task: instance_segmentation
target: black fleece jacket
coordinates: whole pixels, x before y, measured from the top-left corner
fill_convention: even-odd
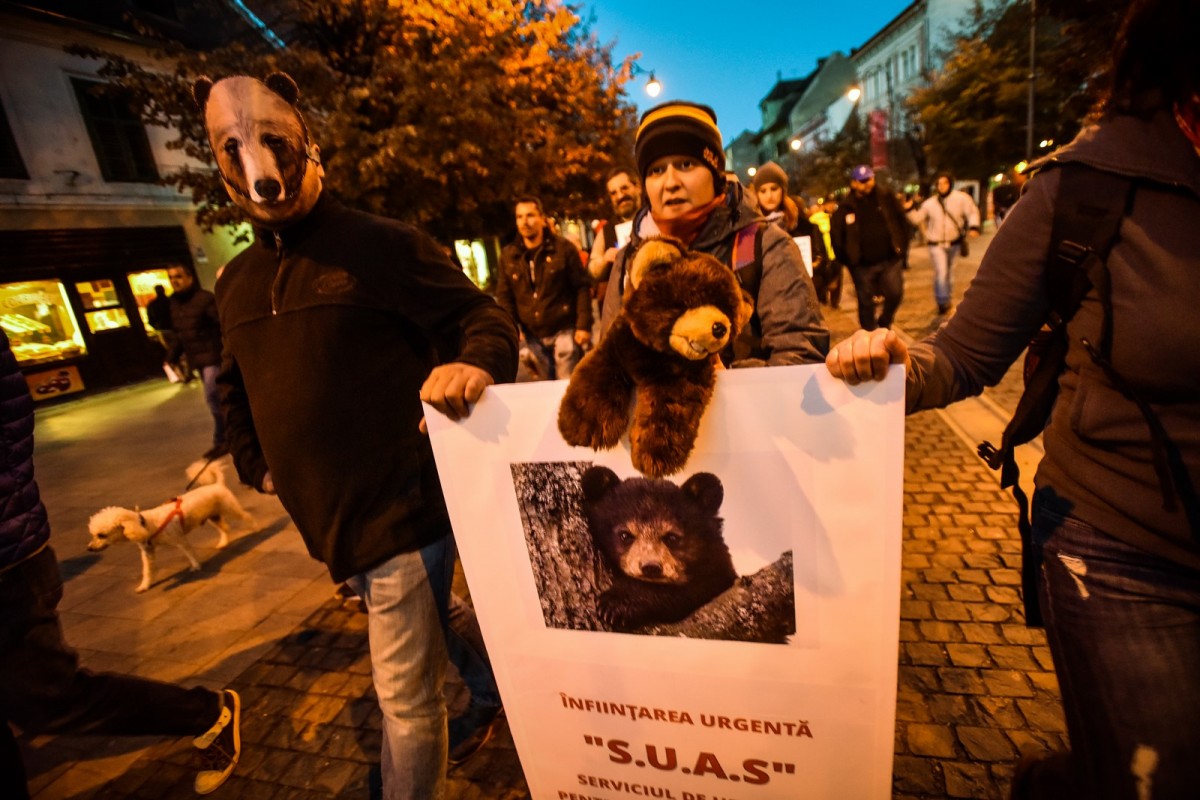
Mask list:
[[[258,232],[258,240],[228,264],[215,287],[225,341],[221,387],[232,452],[241,480],[260,489],[268,469],[279,496],[314,557],[324,562],[339,581],[437,540],[450,530],[430,443],[418,429],[422,411],[417,391],[437,361],[435,344],[461,342],[456,360],[485,369],[498,382],[512,381],[516,368],[517,334],[509,316],[453,266],[436,243],[412,226],[348,209],[324,195],[306,218],[282,233]]]

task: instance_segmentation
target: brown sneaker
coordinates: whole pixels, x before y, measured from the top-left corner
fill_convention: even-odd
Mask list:
[[[205,795],[214,791],[224,783],[232,772],[240,757],[240,697],[234,690],[223,690],[223,706],[217,722],[205,733],[193,740],[193,745],[201,751],[202,768],[195,777],[194,790],[197,794]]]

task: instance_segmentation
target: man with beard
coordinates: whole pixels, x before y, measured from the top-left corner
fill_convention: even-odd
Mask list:
[[[629,241],[634,216],[642,204],[641,185],[635,173],[627,168],[619,168],[610,173],[606,187],[616,218],[603,226],[594,243],[589,263],[589,271],[596,282],[606,282],[619,249]],[[603,298],[602,287],[597,294]]]
[[[851,191],[842,201],[832,216],[830,233],[833,249],[839,259],[849,267],[857,296],[860,327],[865,330],[890,327],[903,296],[903,255],[908,244],[903,214],[892,193],[876,185],[874,170],[864,163],[855,167],[850,176]],[[875,298],[883,296],[883,307],[877,319]]]
[[[539,199],[531,195],[517,198],[514,210],[518,236],[502,249],[500,269],[497,274],[496,299],[518,325],[525,347],[535,363],[538,379],[567,379],[582,356],[582,349],[590,343],[592,334],[591,281],[574,244],[550,231]]]
[[[489,384],[514,378],[517,334],[506,313],[450,264],[444,250],[425,233],[406,224],[345,208],[323,190],[324,167],[298,108],[298,89],[289,76],[275,73],[262,82],[245,76],[197,81],[194,90],[228,195],[255,224],[256,241],[228,264],[215,286],[225,344],[220,380],[231,449],[240,479],[263,492],[277,492],[314,558],[326,564],[335,582],[347,582],[366,605],[374,685],[382,713],[382,776],[384,797],[429,800],[446,796],[447,714],[442,687],[448,656],[459,643],[444,627],[455,552],[450,523],[423,417],[422,399],[455,420],[467,414]],[[457,344],[453,359],[440,365],[436,347]]]

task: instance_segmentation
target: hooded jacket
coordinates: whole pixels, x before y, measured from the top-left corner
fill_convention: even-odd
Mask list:
[[[20,371],[6,334],[0,329],[0,435],[3,445],[0,449],[0,561],[0,573],[43,549],[48,543],[50,531],[46,509],[41,501],[38,487],[34,479],[33,453],[34,405],[26,380]]]
[[[1074,141],[1047,159],[1001,226],[957,312],[934,336],[912,348],[906,398],[909,411],[943,406],[998,383],[1049,313],[1045,273],[1061,165],[1079,163],[1136,179],[1134,198],[1106,262],[1111,282],[1113,366],[1152,407],[1179,452],[1195,488],[1200,476],[1200,319],[1195,312],[1200,293],[1200,158],[1166,111],[1148,120],[1122,114],[1085,128]],[[1059,381],[1060,392],[1043,437],[1045,454],[1035,478],[1040,500],[1125,542],[1192,568],[1200,568],[1200,543],[1191,535],[1183,509],[1168,513],[1153,466],[1150,431],[1135,403],[1120,393],[1090,359],[1080,340],[1098,341],[1104,308],[1094,287],[1068,325],[1069,349]]]
[[[756,296],[754,317],[722,355],[722,360],[731,366],[790,365],[822,362],[828,352],[830,336],[821,316],[813,284],[805,269],[799,249],[786,233],[776,225],[764,223],[759,215],[743,201],[743,189],[730,182],[726,189],[726,202],[714,210],[701,229],[690,249],[711,255],[732,268],[732,258],[737,232],[743,228],[763,224],[761,239],[761,275]],[[645,239],[659,233],[647,206],[643,206],[635,217],[631,242],[618,253],[611,273],[602,311],[601,337],[621,310],[627,261]]]
[[[241,480],[260,489],[268,469],[279,496],[315,558],[325,563],[338,582],[435,541],[450,530],[429,438],[417,429],[423,413],[417,391],[437,361],[437,345],[457,349],[456,360],[482,368],[498,382],[512,381],[516,368],[516,331],[506,313],[453,266],[435,242],[412,226],[344,208],[325,194],[304,220],[277,234],[259,231],[257,241],[228,263],[216,286],[226,348],[220,379],[232,454]]]

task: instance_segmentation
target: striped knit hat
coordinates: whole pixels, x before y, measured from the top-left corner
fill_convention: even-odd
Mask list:
[[[635,157],[639,174],[643,180],[651,164],[656,160],[665,156],[692,156],[711,170],[716,178],[723,178],[725,159],[720,131],[717,127],[715,113],[709,106],[683,101],[671,101],[647,110],[641,117],[635,140]]]

